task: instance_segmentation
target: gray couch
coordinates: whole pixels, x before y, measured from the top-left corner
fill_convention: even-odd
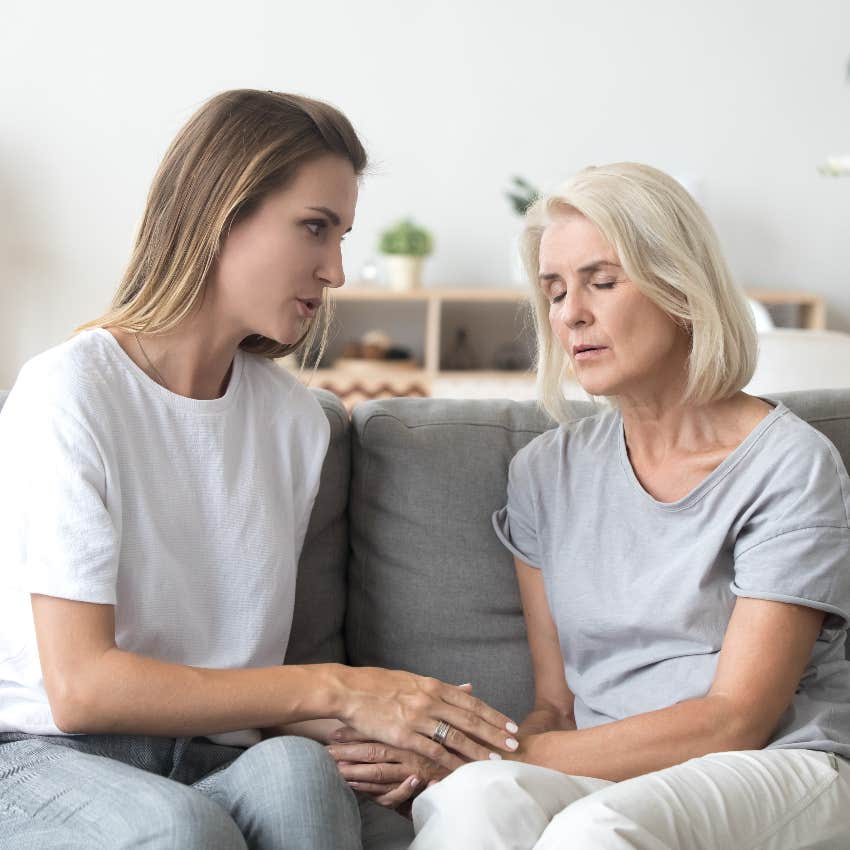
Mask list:
[[[531,668],[512,560],[491,531],[490,514],[504,503],[508,462],[518,449],[554,424],[530,402],[397,399],[360,404],[351,418],[331,393],[315,391],[331,425],[331,442],[300,565],[294,627],[286,661],[293,663],[333,661],[407,669],[457,683],[472,681],[477,694],[519,721],[530,708],[533,695]],[[850,468],[850,389],[791,393],[776,396],[831,439]],[[370,805],[363,808],[367,850],[393,850],[407,846],[409,826],[399,816]],[[575,403],[576,418],[594,410],[589,403]]]

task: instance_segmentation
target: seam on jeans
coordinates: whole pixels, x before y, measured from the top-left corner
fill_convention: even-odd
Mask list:
[[[826,779],[817,785],[783,818],[777,823],[758,835],[753,841],[740,850],[756,850],[763,841],[776,835],[793,820],[798,817],[829,787],[838,779],[838,773],[834,770]]]

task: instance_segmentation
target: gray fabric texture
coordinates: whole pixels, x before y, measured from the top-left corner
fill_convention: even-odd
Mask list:
[[[532,696],[530,663],[512,561],[493,534],[488,515],[504,503],[507,466],[514,453],[553,423],[532,404],[492,401],[394,399],[359,404],[352,416],[352,480],[349,508],[351,543],[346,640],[351,663],[408,669],[458,684],[471,681],[477,695],[519,720],[529,708]],[[593,407],[580,403],[577,413],[588,413]]]
[[[6,736],[0,743],[0,850],[82,850],[144,847],[153,850],[227,850],[264,849],[358,850],[360,819],[354,795],[341,778],[333,760],[319,743],[299,737],[271,738],[246,750],[213,744],[203,739],[176,739],[141,736],[84,735],[80,736]]]
[[[345,642],[352,663],[404,668],[458,682],[472,681],[479,696],[520,720],[534,699],[531,669],[511,555],[499,543],[489,521],[490,513],[504,505],[508,464],[517,450],[554,424],[531,402],[480,400],[395,399],[358,404],[352,418],[352,478],[349,511],[351,548]],[[850,389],[779,394],[775,397],[833,441],[847,467],[850,462]],[[590,403],[575,404],[576,419],[596,411]]]
[[[293,623],[286,654],[286,663],[297,664],[346,661],[343,633],[346,599],[348,547],[348,518],[347,511],[350,465],[350,428],[348,414],[338,397],[325,390],[313,389],[329,421],[331,428],[329,447],[322,470],[320,485],[299,562]]]
[[[524,561],[542,569],[546,593],[559,636],[579,728],[588,728],[704,696],[711,687],[730,617],[739,596],[802,604],[828,613],[793,701],[769,745],[850,754],[850,664],[843,655],[850,607],[850,480],[834,445],[779,403],[729,456],[687,495],[674,502],[658,502],[643,489],[629,462],[619,411],[608,411],[541,435],[517,454],[511,463],[506,507],[494,515],[494,526],[503,543]]]

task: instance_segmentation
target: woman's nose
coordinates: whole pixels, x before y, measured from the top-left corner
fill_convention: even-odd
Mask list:
[[[341,245],[331,249],[322,266],[317,270],[317,276],[322,280],[324,284],[332,288],[337,288],[343,285],[345,281],[345,277],[342,258]]]
[[[559,321],[569,328],[577,327],[588,324],[592,321],[592,317],[583,299],[580,294],[567,293],[560,303],[560,308],[558,314]]]

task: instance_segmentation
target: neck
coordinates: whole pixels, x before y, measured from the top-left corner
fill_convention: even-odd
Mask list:
[[[132,334],[116,329],[110,329],[113,335],[132,360],[153,379],[175,394],[199,400],[215,399],[223,395],[228,385],[232,364],[239,344],[246,334],[235,328],[226,330],[220,321],[214,323],[210,314],[202,309],[184,320],[176,327],[166,333],[149,334],[145,333]]]

